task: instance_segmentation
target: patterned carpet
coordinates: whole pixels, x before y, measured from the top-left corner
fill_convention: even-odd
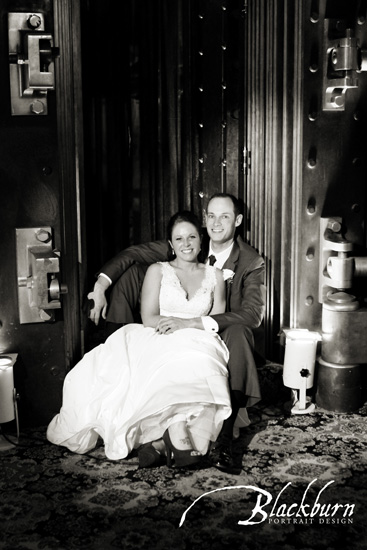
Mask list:
[[[235,452],[243,467],[241,475],[237,476],[222,473],[209,465],[197,471],[174,470],[166,467],[139,470],[136,455],[117,462],[106,460],[102,445],[88,455],[77,455],[46,442],[45,427],[24,431],[18,445],[1,451],[0,490],[0,548],[6,550],[106,550],[111,549],[136,550],[140,549],[163,550],[261,550],[337,550],[361,550],[367,547],[367,439],[366,426],[367,404],[355,414],[335,414],[318,409],[309,415],[290,415],[278,374],[269,369],[262,377],[264,401],[259,407],[250,410],[251,426],[242,430],[235,444]],[[274,404],[274,394],[282,399]]]

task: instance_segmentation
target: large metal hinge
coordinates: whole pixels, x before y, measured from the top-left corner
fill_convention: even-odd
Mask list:
[[[367,70],[367,50],[361,47],[352,29],[348,28],[343,29],[340,21],[329,20],[325,19],[324,37],[326,42],[326,51],[324,59],[323,74],[323,111],[337,110],[342,111],[345,109],[345,104],[346,90],[358,87],[358,73]]]

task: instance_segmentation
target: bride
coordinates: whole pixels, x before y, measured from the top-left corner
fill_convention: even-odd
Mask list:
[[[99,436],[103,439],[106,457],[113,459],[123,459],[134,449],[138,449],[139,467],[155,466],[165,462],[170,466],[173,458],[177,467],[193,466],[207,453],[210,441],[215,441],[225,420],[231,413],[227,374],[228,349],[217,334],[204,330],[203,316],[225,312],[225,285],[221,271],[198,261],[201,244],[201,229],[198,219],[191,212],[183,211],[174,215],[168,225],[168,240],[171,250],[170,261],[152,264],[148,269],[144,280],[141,297],[141,315],[143,324],[128,324],[114,333],[102,344],[85,355],[82,359],[67,375],[64,382],[62,408],[48,426],[47,437],[50,442],[65,446],[76,453],[85,453],[95,447]]]

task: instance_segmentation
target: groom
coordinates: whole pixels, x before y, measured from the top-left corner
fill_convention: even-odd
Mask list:
[[[206,225],[209,242],[203,242],[204,255],[212,265],[223,270],[227,288],[227,305],[225,313],[200,318],[201,322],[205,330],[218,332],[228,347],[230,354],[228,366],[232,412],[230,417],[224,421],[223,428],[211,452],[211,463],[220,470],[233,474],[240,474],[241,468],[233,461],[232,448],[233,427],[240,409],[252,406],[261,399],[258,377],[253,353],[254,349],[254,337],[253,330],[260,326],[263,318],[265,306],[264,261],[256,251],[235,234],[243,219],[240,202],[232,195],[225,193],[216,193],[209,200],[205,216]],[[107,320],[107,330],[111,333],[124,324],[136,322],[136,311],[139,300],[141,286],[147,267],[153,262],[167,260],[167,241],[157,241],[130,247],[122,251],[104,265],[88,298],[95,302],[90,314],[91,320],[97,325],[101,316]],[[182,328],[193,326],[199,320],[181,319]],[[113,282],[109,308],[107,313],[106,291]]]

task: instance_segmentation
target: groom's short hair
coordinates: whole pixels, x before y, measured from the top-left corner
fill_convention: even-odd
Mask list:
[[[222,192],[217,192],[211,196],[208,202],[208,206],[210,202],[210,201],[216,198],[228,198],[232,201],[233,205],[234,212],[236,217],[239,215],[244,213],[244,209],[242,204],[240,200],[233,195],[228,193]]]

